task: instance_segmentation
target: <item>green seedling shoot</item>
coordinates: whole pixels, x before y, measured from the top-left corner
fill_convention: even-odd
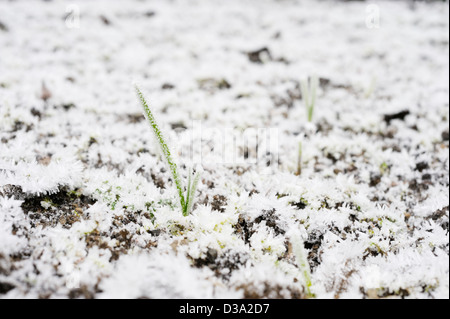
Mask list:
[[[319,81],[317,77],[313,76],[306,80],[301,81],[301,88],[302,98],[304,102],[305,106],[307,110],[308,122],[312,122],[313,115],[316,102],[317,90],[317,89],[319,85]]]
[[[144,114],[150,125],[161,148],[162,153],[168,165],[177,190],[183,215],[186,216],[191,212],[194,201],[194,199],[200,176],[199,172],[193,175],[192,170],[189,175],[187,188],[185,193],[180,177],[177,165],[173,159],[169,148],[165,139],[157,123],[155,118],[138,86],[136,84],[135,88],[141,104],[144,110]]]
[[[297,169],[297,170],[295,175],[300,176],[302,172],[302,142],[299,142],[298,149]]]
[[[299,235],[294,233],[290,236],[294,257],[295,255],[296,262],[304,280],[305,287],[308,297],[314,297],[314,295],[311,291],[311,287],[312,285],[310,267],[306,255],[303,242]]]

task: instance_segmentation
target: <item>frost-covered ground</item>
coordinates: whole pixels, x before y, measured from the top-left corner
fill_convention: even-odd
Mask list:
[[[449,32],[449,6],[447,2],[415,3],[408,1],[210,1],[0,1],[0,298],[244,298],[308,298],[298,253],[300,244],[305,248],[311,272],[311,293],[318,298],[379,298],[384,297],[449,298]],[[213,136],[203,136],[203,148],[224,148],[224,154],[245,155],[248,161],[221,163],[219,155],[205,162],[193,212],[186,218],[181,214],[171,176],[145,121],[132,82],[139,83],[178,155],[179,168],[185,178],[191,161],[188,152],[195,119],[204,129],[233,130],[237,143],[206,141]],[[245,145],[239,138],[249,128],[277,128],[279,147],[250,163],[257,152],[255,144]],[[314,74],[321,78],[313,122],[308,124],[298,82]],[[299,141],[302,145],[302,174],[297,174]]]

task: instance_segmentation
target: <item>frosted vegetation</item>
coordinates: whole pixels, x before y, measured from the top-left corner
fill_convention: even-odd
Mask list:
[[[448,2],[376,1],[311,1],[307,0],[217,1],[56,1],[0,1],[0,298],[449,298],[449,6]],[[133,83],[139,83],[138,98]]]

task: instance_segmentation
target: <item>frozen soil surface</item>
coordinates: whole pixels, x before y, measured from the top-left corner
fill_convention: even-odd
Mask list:
[[[366,2],[328,1],[80,1],[76,2],[54,1],[0,1],[0,298],[310,298],[449,298],[449,37],[448,2],[423,3],[407,1]],[[278,128],[278,149],[250,164],[222,163],[217,159],[204,164],[193,213],[183,218],[172,179],[144,118],[132,82],[138,82],[175,151],[184,180],[192,163],[186,152],[195,119],[205,128],[230,129],[238,136],[247,128]],[[299,87],[300,80],[316,74],[321,80],[313,122],[309,123]],[[257,146],[238,142],[221,144],[226,153],[255,157]],[[307,290],[297,251],[301,243],[311,270],[311,295]],[[379,28],[367,27],[366,21],[375,8],[380,10]],[[302,174],[296,175],[299,141],[302,145]]]

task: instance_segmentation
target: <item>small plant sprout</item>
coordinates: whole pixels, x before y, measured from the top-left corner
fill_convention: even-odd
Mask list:
[[[316,76],[312,76],[314,77],[311,77],[307,80],[302,80],[300,84],[301,84],[301,88],[302,98],[304,102],[305,106],[307,110],[308,120],[308,122],[312,122],[313,115],[316,102],[317,89],[319,84],[319,80]]]
[[[200,172],[198,171],[194,174],[191,169],[188,179],[188,183],[186,193],[184,191],[177,165],[173,159],[169,148],[163,135],[142,93],[136,84],[135,88],[139,99],[144,110],[144,114],[150,125],[161,148],[162,153],[168,165],[174,181],[178,194],[183,215],[186,216],[191,212],[194,201],[194,199],[200,176]]]
[[[302,143],[300,140],[298,147],[298,152],[297,167],[296,176],[300,176],[302,172]]]
[[[307,260],[303,242],[299,234],[293,232],[290,237],[293,251],[296,261],[298,267],[303,277],[305,286],[306,292],[309,297],[314,297],[314,295],[311,291],[311,286],[312,286],[310,269],[309,264]]]
[[[369,85],[364,91],[364,98],[368,99],[371,96],[375,90],[376,86],[376,79],[377,78],[373,77],[372,78]]]

